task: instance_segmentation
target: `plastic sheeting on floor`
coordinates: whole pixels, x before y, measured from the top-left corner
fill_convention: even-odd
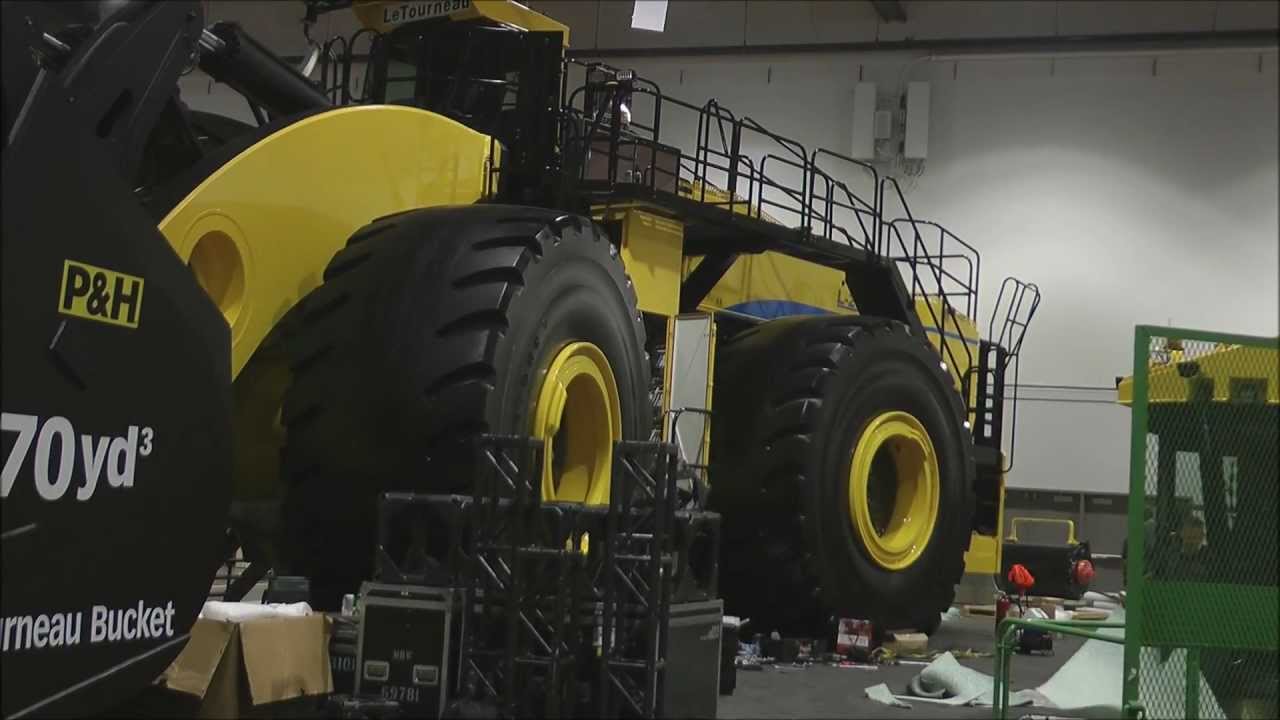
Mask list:
[[[1124,644],[1091,639],[1083,644],[1048,681],[1033,690],[1010,692],[1010,706],[1031,705],[1063,711],[1074,717],[1105,718],[1117,717],[1121,711],[1124,662]],[[950,653],[944,653],[923,669],[916,684],[927,692],[941,689],[943,697],[936,698],[901,695],[893,696],[900,701],[915,701],[954,705],[992,705],[994,680],[991,676],[960,664]],[[1141,699],[1150,717],[1180,717],[1184,712],[1184,695],[1180,692],[1169,693],[1171,688],[1185,691],[1186,650],[1175,650],[1162,660],[1157,649],[1142,648]],[[1226,717],[1206,683],[1200,678],[1200,717],[1209,720]],[[1100,634],[1122,639],[1123,629],[1099,629]],[[1124,622],[1124,609],[1116,609],[1107,620],[1114,622]],[[873,694],[868,687],[867,697],[887,704],[881,691]],[[1157,698],[1152,691],[1156,687],[1162,692]],[[1016,654],[1011,662],[1018,662]]]
[[[889,706],[907,709],[911,708],[910,704],[900,700],[895,697],[887,684],[882,683],[864,689],[866,697],[872,700]]]
[[[1068,711],[1079,717],[1116,717],[1121,710],[1124,660],[1124,645],[1097,640],[1088,640],[1048,681],[1036,689],[1055,708]],[[1182,718],[1185,714],[1186,650],[1175,650],[1163,660],[1155,648],[1141,648],[1141,662],[1140,699],[1149,718]],[[1226,716],[1202,676],[1199,717],[1205,720],[1221,719]],[[1124,634],[1122,629],[1101,629],[1098,633],[1121,639]],[[1125,609],[1115,609],[1107,621],[1124,622]]]
[[[916,695],[896,695],[897,699],[905,701],[917,701],[956,706],[965,705],[993,705],[993,678],[989,675],[960,664],[951,653],[947,652],[936,658],[922,670],[915,684],[930,694],[939,693],[942,697],[928,697]],[[1027,692],[1015,692],[1010,694],[1010,706],[1030,705],[1036,698]]]

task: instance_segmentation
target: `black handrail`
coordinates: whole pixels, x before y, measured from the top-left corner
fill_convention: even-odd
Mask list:
[[[1012,364],[1013,374],[1011,422],[1007,461],[1001,472],[1007,472],[1013,468],[1016,438],[1020,359],[1020,353],[1025,334],[1039,306],[1041,295],[1038,286],[1010,276],[1003,279],[988,327],[988,341],[1007,349],[1003,367],[998,369],[998,376],[1007,377],[1006,369]],[[999,393],[1002,399],[1004,387],[995,387],[994,391]],[[995,330],[998,321],[1001,326],[998,336]],[[1002,306],[1004,310],[1003,320],[1000,320]],[[1005,305],[1006,291],[1009,299]]]

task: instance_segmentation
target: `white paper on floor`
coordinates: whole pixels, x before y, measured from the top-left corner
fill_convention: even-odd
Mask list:
[[[993,680],[992,676],[962,665],[948,651],[938,657],[920,672],[921,685],[926,689],[940,688],[946,691],[943,698],[928,698],[911,695],[897,695],[898,699],[957,706],[962,705],[991,705],[993,694]],[[1024,692],[1015,692],[1010,694],[1010,707],[1031,704],[1034,697]]]
[[[1029,704],[1069,711],[1073,717],[1094,718],[1110,718],[1119,716],[1122,703],[1122,681],[1124,669],[1124,644],[1089,639],[1048,680],[1033,690],[1010,692],[1010,707]],[[1140,691],[1140,698],[1150,717],[1179,718],[1185,713],[1184,701],[1186,666],[1186,650],[1175,650],[1162,662],[1157,649],[1143,648],[1141,657],[1143,670]],[[921,675],[925,689],[941,687],[947,689],[947,697],[939,699],[902,695],[894,696],[899,699],[951,705],[992,705],[993,677],[962,665],[949,653],[944,653],[923,669]],[[1206,682],[1200,677],[1200,717],[1209,720],[1224,718],[1224,713]],[[1098,629],[1099,634],[1122,639],[1125,630],[1119,628]],[[1125,622],[1124,608],[1116,608],[1106,622]],[[1173,695],[1169,694],[1172,687],[1180,690]]]
[[[865,696],[871,700],[890,706],[909,709],[912,708],[910,704],[897,699],[889,688],[884,682],[865,689]]]
[[[1059,669],[1050,679],[1035,690],[1047,700],[1050,707],[1071,711],[1081,717],[1118,717],[1121,707],[1124,648],[1123,644],[1091,639],[1085,642]],[[1122,639],[1125,631],[1120,628],[1110,629],[1098,629],[1098,634]],[[1105,622],[1124,622],[1124,611],[1119,609],[1112,612]]]

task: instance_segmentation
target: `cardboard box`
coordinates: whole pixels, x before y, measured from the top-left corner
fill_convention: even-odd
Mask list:
[[[241,622],[217,621],[201,618],[193,626],[187,645],[161,677],[167,688],[201,699],[197,718],[236,718],[251,715],[256,707],[306,696],[332,693],[333,687],[328,655],[329,621],[323,614],[300,617],[264,618]]]
[[[906,655],[925,654],[928,650],[928,636],[922,633],[898,631],[888,633],[884,646],[898,655]]]

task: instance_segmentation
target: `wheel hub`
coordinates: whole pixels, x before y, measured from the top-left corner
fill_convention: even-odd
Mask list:
[[[544,441],[544,454],[541,482],[541,496],[544,501],[571,502],[599,505],[608,503],[614,445],[621,437],[621,405],[615,379],[607,359],[601,350],[592,343],[580,341],[568,344],[553,356],[535,400],[533,436]]]
[[[940,493],[937,457],[927,431],[918,419],[906,412],[890,411],[873,418],[864,429],[853,451],[848,488],[849,513],[855,534],[874,563],[891,570],[905,569],[918,559],[931,538],[936,522]]]

